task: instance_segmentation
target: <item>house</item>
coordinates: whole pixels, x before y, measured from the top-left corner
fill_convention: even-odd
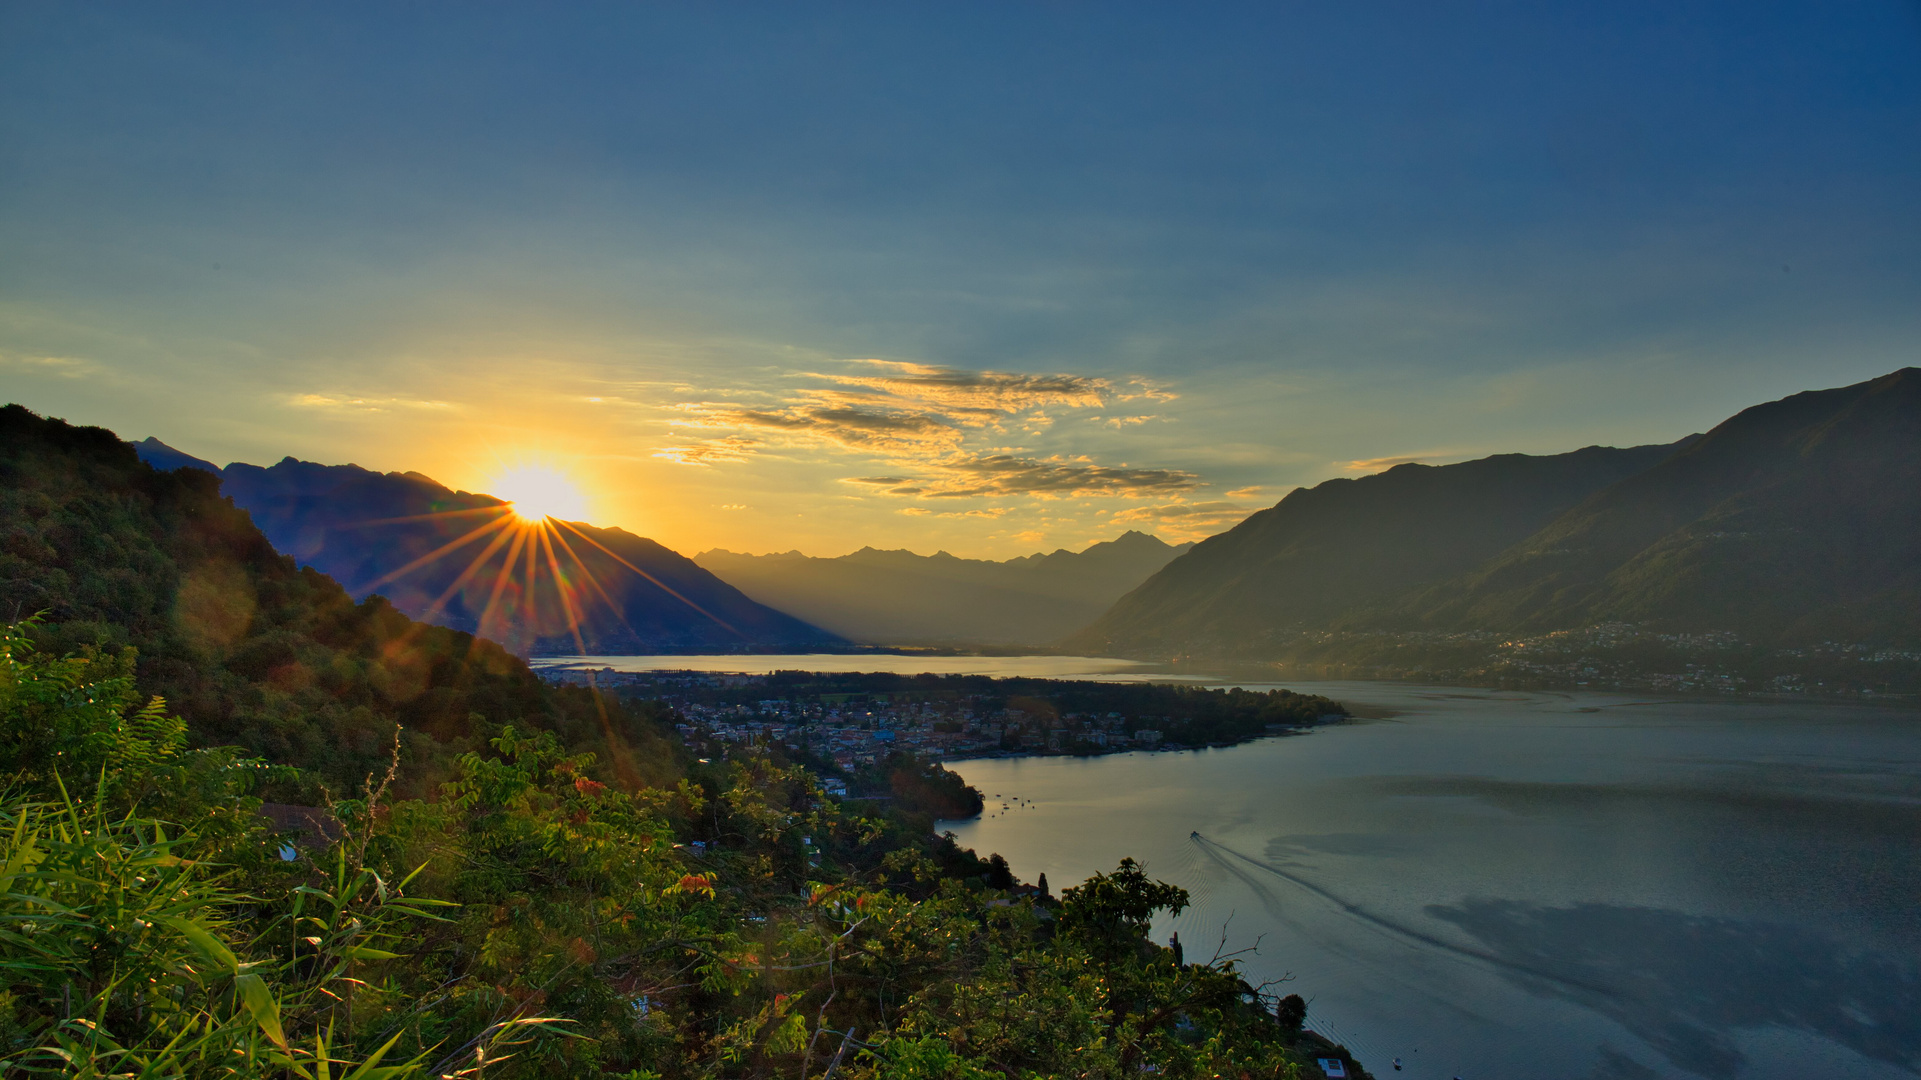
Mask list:
[[[1343,1060],[1335,1058],[1319,1058],[1317,1063],[1329,1080],[1346,1080],[1350,1075]]]

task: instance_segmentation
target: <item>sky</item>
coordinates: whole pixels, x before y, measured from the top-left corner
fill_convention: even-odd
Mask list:
[[[1217,533],[1296,487],[1415,461],[1672,441],[1764,400],[1921,364],[1921,5],[1909,2],[1504,4],[482,4],[70,4],[0,4],[0,398],[226,463],[301,459],[423,474],[471,491],[514,469],[560,469],[580,484],[591,518],[678,548],[838,555],[865,545],[996,558],[1088,544],[1133,527],[1179,541]]]

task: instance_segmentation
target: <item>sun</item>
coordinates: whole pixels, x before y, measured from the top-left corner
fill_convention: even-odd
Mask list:
[[[551,467],[531,465],[511,468],[496,475],[489,484],[489,493],[509,503],[515,515],[526,522],[535,523],[550,519],[574,521],[587,519],[586,498],[577,485],[564,473]]]

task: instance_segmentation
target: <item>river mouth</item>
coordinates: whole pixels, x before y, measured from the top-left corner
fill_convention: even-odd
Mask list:
[[[1294,738],[1178,754],[967,761],[951,766],[992,796],[982,818],[941,824],[969,848],[1003,854],[1025,880],[1045,873],[1056,890],[1132,855],[1191,894],[1192,906],[1155,926],[1161,939],[1177,930],[1191,959],[1260,944],[1243,962],[1254,982],[1292,976],[1285,989],[1310,999],[1310,1023],[1349,1046],[1380,1076],[1400,1057],[1407,1077],[1914,1077],[1921,1064],[1921,714],[1844,705],[1693,702],[1624,695],[1531,693],[1390,684],[1284,683],[1345,702],[1361,719]]]

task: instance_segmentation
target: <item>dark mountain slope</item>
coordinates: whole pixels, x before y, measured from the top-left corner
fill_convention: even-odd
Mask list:
[[[1672,454],[1680,444],[1624,449],[1593,447],[1555,456],[1502,455],[1446,466],[1407,464],[1359,479],[1336,479],[1299,491],[1178,558],[1065,643],[1069,648],[1122,655],[1157,655],[1239,650],[1275,631],[1323,626],[1366,607],[1474,568],[1535,531],[1589,495]]]
[[[199,744],[238,744],[274,762],[298,764],[343,794],[357,791],[364,776],[384,770],[398,723],[404,730],[403,777],[409,790],[428,791],[456,753],[478,748],[503,722],[550,729],[641,777],[672,768],[664,743],[652,728],[581,692],[551,690],[502,647],[457,631],[414,622],[380,598],[357,603],[331,578],[276,552],[246,514],[220,495],[217,477],[196,467],[162,472],[138,460],[134,447],[104,429],[75,427],[10,404],[0,410],[0,602],[8,619],[44,611],[55,626],[40,631],[42,649],[58,654],[81,648],[138,648],[137,683],[142,693],[165,695]]]
[[[1050,641],[1085,623],[1185,549],[1132,530],[1113,541],[1097,543],[1080,552],[1061,550],[998,562],[958,558],[943,551],[931,556],[866,548],[838,558],[808,558],[797,552],[753,557],[716,549],[696,555],[696,561],[759,601],[789,611],[852,639],[891,644],[1036,644]]]
[[[1798,395],[1745,410],[1659,465],[1599,492],[1490,564],[1395,606],[1396,623],[1441,628],[1550,629],[1621,620],[1661,629],[1733,631],[1763,640],[1921,640],[1921,369],[1908,368],[1866,383]]]
[[[134,445],[138,458],[158,470],[170,471],[182,468],[196,468],[218,475],[222,471],[211,462],[194,457],[171,447],[152,436]]]
[[[376,473],[353,465],[324,466],[288,458],[270,468],[235,463],[222,471],[223,488],[281,550],[343,582],[355,595],[386,594],[401,612],[503,641],[518,653],[635,653],[663,647],[821,644],[840,640],[834,635],[755,602],[695,563],[655,542],[620,530],[573,523],[521,540],[513,527],[500,527],[509,515],[506,504],[490,496],[453,491],[419,473]],[[467,544],[430,556],[480,529]]]

